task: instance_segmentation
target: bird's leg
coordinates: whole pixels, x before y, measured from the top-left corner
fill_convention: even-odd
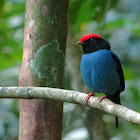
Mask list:
[[[108,94],[104,95],[106,96],[100,97],[99,98],[99,102],[100,102],[105,98],[107,98]]]
[[[85,101],[87,103],[89,98],[92,96],[94,96],[94,93],[92,92],[90,93],[86,96]]]

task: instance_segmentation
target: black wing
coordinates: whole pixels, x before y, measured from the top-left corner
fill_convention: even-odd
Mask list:
[[[116,63],[117,67],[117,71],[119,75],[120,79],[120,92],[124,91],[125,87],[125,83],[124,76],[121,64],[119,58],[113,53],[112,52],[112,57],[113,59]]]

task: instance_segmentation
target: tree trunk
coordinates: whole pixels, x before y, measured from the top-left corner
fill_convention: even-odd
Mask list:
[[[21,71],[19,79],[19,86],[39,86],[43,87],[44,86],[51,87],[64,88],[64,75],[65,55],[65,51],[67,28],[67,20],[68,0],[59,0],[59,2],[56,0],[27,0],[26,3],[25,26],[24,44],[23,55],[23,59]],[[34,99],[30,100],[20,99],[20,115],[19,136],[19,140],[47,140],[45,139],[52,140],[60,140],[61,138],[62,117],[63,109],[63,103],[59,101],[48,100],[38,99]]]

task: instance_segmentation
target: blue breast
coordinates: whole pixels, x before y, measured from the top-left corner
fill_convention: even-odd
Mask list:
[[[103,93],[105,94],[112,95],[119,89],[120,85],[120,79],[118,74],[116,70],[117,68],[117,66],[111,55],[111,53],[115,54],[113,52],[109,50],[104,49],[102,50],[98,50],[98,51],[86,54],[83,54],[81,61],[81,63],[80,67],[81,73],[83,80],[89,89],[93,92]]]

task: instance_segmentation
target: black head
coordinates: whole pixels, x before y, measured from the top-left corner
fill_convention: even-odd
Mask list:
[[[110,50],[110,43],[103,39],[99,36],[94,34],[89,34],[91,35],[86,35],[81,38],[80,41],[79,41],[76,43],[82,45],[84,53],[89,53],[97,51],[101,49],[105,49]]]

